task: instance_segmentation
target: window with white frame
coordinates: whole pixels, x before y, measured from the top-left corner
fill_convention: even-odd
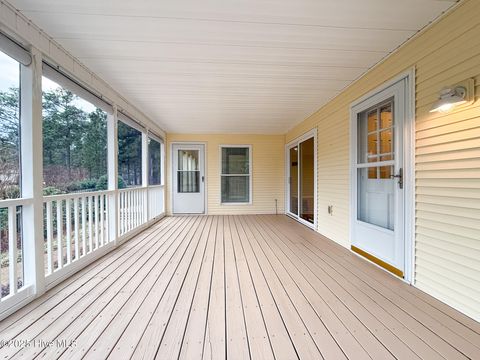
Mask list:
[[[220,147],[221,155],[221,200],[222,204],[237,203],[251,203],[251,183],[252,179],[251,172],[251,146],[247,145],[226,145]]]

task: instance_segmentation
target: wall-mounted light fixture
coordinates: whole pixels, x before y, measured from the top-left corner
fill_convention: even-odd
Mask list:
[[[439,98],[433,105],[430,112],[447,112],[457,106],[473,102],[474,98],[473,96],[474,88],[474,79],[468,79],[468,80],[450,87],[441,90]]]

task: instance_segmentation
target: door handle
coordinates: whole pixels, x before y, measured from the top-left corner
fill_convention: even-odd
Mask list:
[[[204,176],[201,177],[202,182],[204,182]]]
[[[401,167],[399,170],[399,173],[395,175],[390,175],[390,178],[398,178],[398,184],[400,189],[403,189],[403,170]]]

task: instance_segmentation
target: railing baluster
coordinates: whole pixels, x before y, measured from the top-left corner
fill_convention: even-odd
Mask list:
[[[100,223],[101,232],[100,241],[100,245],[103,246],[105,242],[105,230],[104,225],[105,227],[104,219],[105,215],[104,206],[104,199],[105,195],[101,193],[100,198],[100,219],[101,225]]]
[[[53,252],[53,231],[52,208],[52,201],[47,201],[46,206],[47,220],[46,218],[47,232],[47,248],[48,268],[48,272],[49,274],[53,273],[54,269]]]
[[[126,210],[126,192],[122,192],[121,195],[122,202],[121,211],[122,221],[121,219],[122,229],[121,234],[123,235],[126,231]]]
[[[86,243],[86,233],[87,229],[86,222],[86,211],[87,201],[86,197],[82,197],[82,248],[82,256],[84,256],[87,254]]]
[[[143,223],[145,223],[149,221],[149,216],[150,210],[149,203],[150,203],[148,187],[145,190],[144,188],[143,199],[143,213],[142,211],[143,217]]]
[[[144,188],[139,191],[139,205],[138,209],[139,217],[139,225],[142,225],[144,222],[143,218],[145,213],[144,208],[145,200],[144,196],[145,196]]]
[[[136,210],[136,200],[137,202],[136,196],[136,192],[134,188],[131,192],[132,203],[131,204],[132,222],[131,230],[135,229],[136,225],[136,220],[137,222],[136,215],[137,217]]]
[[[58,261],[57,268],[61,270],[63,263],[63,246],[62,242],[63,232],[63,228],[62,207],[62,200],[57,200],[56,202],[57,224],[57,263]]]
[[[136,192],[137,191],[133,190],[131,192],[131,205],[130,203],[132,217],[131,228],[132,231],[136,226]]]
[[[130,230],[132,230],[135,228],[136,224],[136,204],[135,206],[136,198],[136,194],[135,190],[132,190],[131,193],[131,202],[130,206],[132,219],[131,222],[131,226]]]
[[[66,242],[67,260],[67,264],[70,264],[72,260],[71,251],[71,199],[69,198],[67,199],[66,200]]]
[[[143,222],[145,223],[149,221],[150,220],[149,217],[150,210],[149,205],[149,195],[148,188],[146,188],[145,190],[144,188],[143,201],[144,202],[143,207],[144,211],[142,212],[143,214]]]
[[[95,249],[98,249],[99,245],[99,218],[98,214],[99,210],[98,205],[98,195],[95,195],[94,198],[94,204],[95,230]]]
[[[135,229],[138,225],[138,190],[136,189],[134,190],[133,191],[134,204],[133,207],[133,213],[135,220],[133,223],[133,228]]]
[[[123,235],[124,231],[124,218],[123,214],[124,202],[123,198],[124,198],[123,194],[124,195],[123,191],[118,193],[119,197],[119,234],[122,235]]]
[[[140,226],[142,223],[142,218],[141,220],[142,214],[142,203],[143,205],[142,198],[143,193],[142,189],[140,189],[136,191],[137,203],[136,209],[137,219],[137,226]]]
[[[94,251],[93,250],[93,225],[92,210],[93,212],[92,203],[92,196],[88,196],[88,214],[89,234],[89,248],[88,252]]]
[[[144,189],[141,189],[138,193],[139,202],[138,211],[139,225],[141,225],[144,223],[143,218],[145,212],[144,211],[144,202],[145,204],[144,198],[145,194],[144,193]]]
[[[17,282],[17,221],[16,206],[9,206],[8,209],[8,226],[9,248],[9,286],[10,290],[9,294],[12,295],[16,293],[18,285]]]
[[[75,246],[74,244],[75,252],[75,259],[77,259],[80,257],[79,248],[79,198],[75,196],[74,203],[74,217],[75,237]]]
[[[129,191],[126,193],[127,197],[126,209],[128,216],[126,233],[127,232],[131,230],[132,215],[131,208],[131,192]]]
[[[137,222],[136,227],[140,226],[142,223],[141,217],[142,215],[141,208],[142,210],[142,197],[143,193],[142,189],[137,189],[136,192],[137,203],[136,208]]]

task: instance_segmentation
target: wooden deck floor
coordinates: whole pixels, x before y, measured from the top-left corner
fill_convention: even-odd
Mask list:
[[[17,358],[66,359],[154,359],[297,359],[449,359],[480,358],[480,324],[466,317],[422,292],[404,283],[285,216],[210,216],[206,217],[171,217],[165,219],[51,290],[43,296],[0,323],[1,359]]]

